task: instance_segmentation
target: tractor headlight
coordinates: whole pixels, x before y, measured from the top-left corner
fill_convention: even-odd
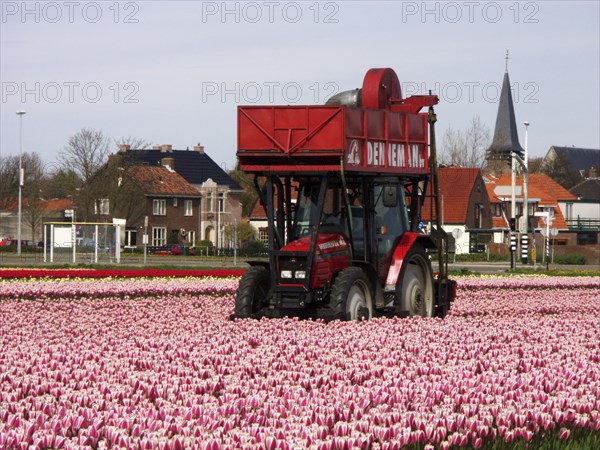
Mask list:
[[[306,272],[303,270],[299,270],[295,272],[295,278],[300,279],[305,279],[306,277]]]
[[[291,279],[292,277],[292,271],[290,270],[282,270],[281,273],[281,278],[284,279]]]

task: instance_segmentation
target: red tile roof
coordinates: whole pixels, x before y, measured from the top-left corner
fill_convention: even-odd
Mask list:
[[[267,216],[265,210],[261,204],[258,197],[249,216],[250,220],[266,220]],[[292,187],[291,193],[292,203],[296,200],[299,183],[295,181],[291,182],[291,189]],[[274,200],[277,204],[277,195],[275,191],[274,196]]]
[[[43,199],[36,199],[36,209],[42,211],[62,211],[66,209],[70,209],[74,206],[70,199],[51,199],[47,200]],[[18,198],[5,198],[0,202],[6,210],[18,210]],[[30,204],[31,200],[28,198],[22,198],[22,206],[26,208]]]
[[[567,224],[558,204],[559,201],[565,201],[576,200],[576,197],[545,174],[529,174],[528,179],[528,199],[539,199],[538,207],[553,207],[554,211],[554,219],[552,223],[552,228],[564,229],[568,228]],[[494,191],[497,186],[512,186],[511,174],[505,174],[497,177],[489,175],[485,176],[488,181],[486,187],[491,202],[497,202],[501,201],[496,195]],[[498,220],[498,226],[494,220],[494,227],[508,228],[508,225],[503,218],[493,218]],[[523,175],[517,176],[516,185],[522,187],[523,179]],[[522,201],[522,195],[518,194],[516,198]]]
[[[469,199],[475,183],[480,174],[480,169],[474,168],[450,167],[438,168],[438,178],[440,190],[440,205],[443,201],[443,207],[444,223],[463,224],[467,223],[467,215],[469,203]],[[423,220],[430,220],[430,205],[429,198],[427,198],[422,209]],[[428,185],[428,196],[430,192],[430,185]]]
[[[146,195],[159,196],[179,196],[200,197],[199,191],[195,188],[176,172],[173,172],[162,166],[136,166],[127,170],[127,176],[134,180]]]
[[[250,219],[257,220],[266,220],[267,216],[265,211],[263,207],[260,203],[259,199],[257,199],[249,216]]]

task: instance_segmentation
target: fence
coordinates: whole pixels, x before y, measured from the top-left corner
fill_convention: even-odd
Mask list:
[[[567,219],[566,221],[570,232],[571,231],[593,231],[600,232],[600,219],[590,218],[579,218],[574,219]]]
[[[43,246],[44,262],[99,263],[99,262],[120,263],[120,247],[122,230],[120,224],[104,223],[91,223],[75,222],[71,223],[59,222],[48,222],[43,225]]]

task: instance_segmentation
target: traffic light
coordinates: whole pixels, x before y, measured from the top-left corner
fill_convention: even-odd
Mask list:
[[[509,218],[509,220],[510,230],[514,232],[515,230],[516,232],[516,218]]]

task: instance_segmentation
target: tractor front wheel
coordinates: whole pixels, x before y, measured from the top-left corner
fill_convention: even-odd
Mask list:
[[[258,318],[262,309],[268,305],[269,298],[271,297],[271,285],[270,274],[267,268],[260,266],[251,266],[245,273],[240,281],[236,296],[234,315],[237,318]]]
[[[415,244],[405,256],[396,290],[396,302],[402,311],[408,311],[410,316],[433,317],[434,313],[433,274],[430,261],[421,245]]]
[[[331,293],[331,307],[333,311],[334,317],[344,320],[362,320],[372,318],[372,294],[369,280],[364,271],[358,267],[348,267],[339,273],[333,285]]]

